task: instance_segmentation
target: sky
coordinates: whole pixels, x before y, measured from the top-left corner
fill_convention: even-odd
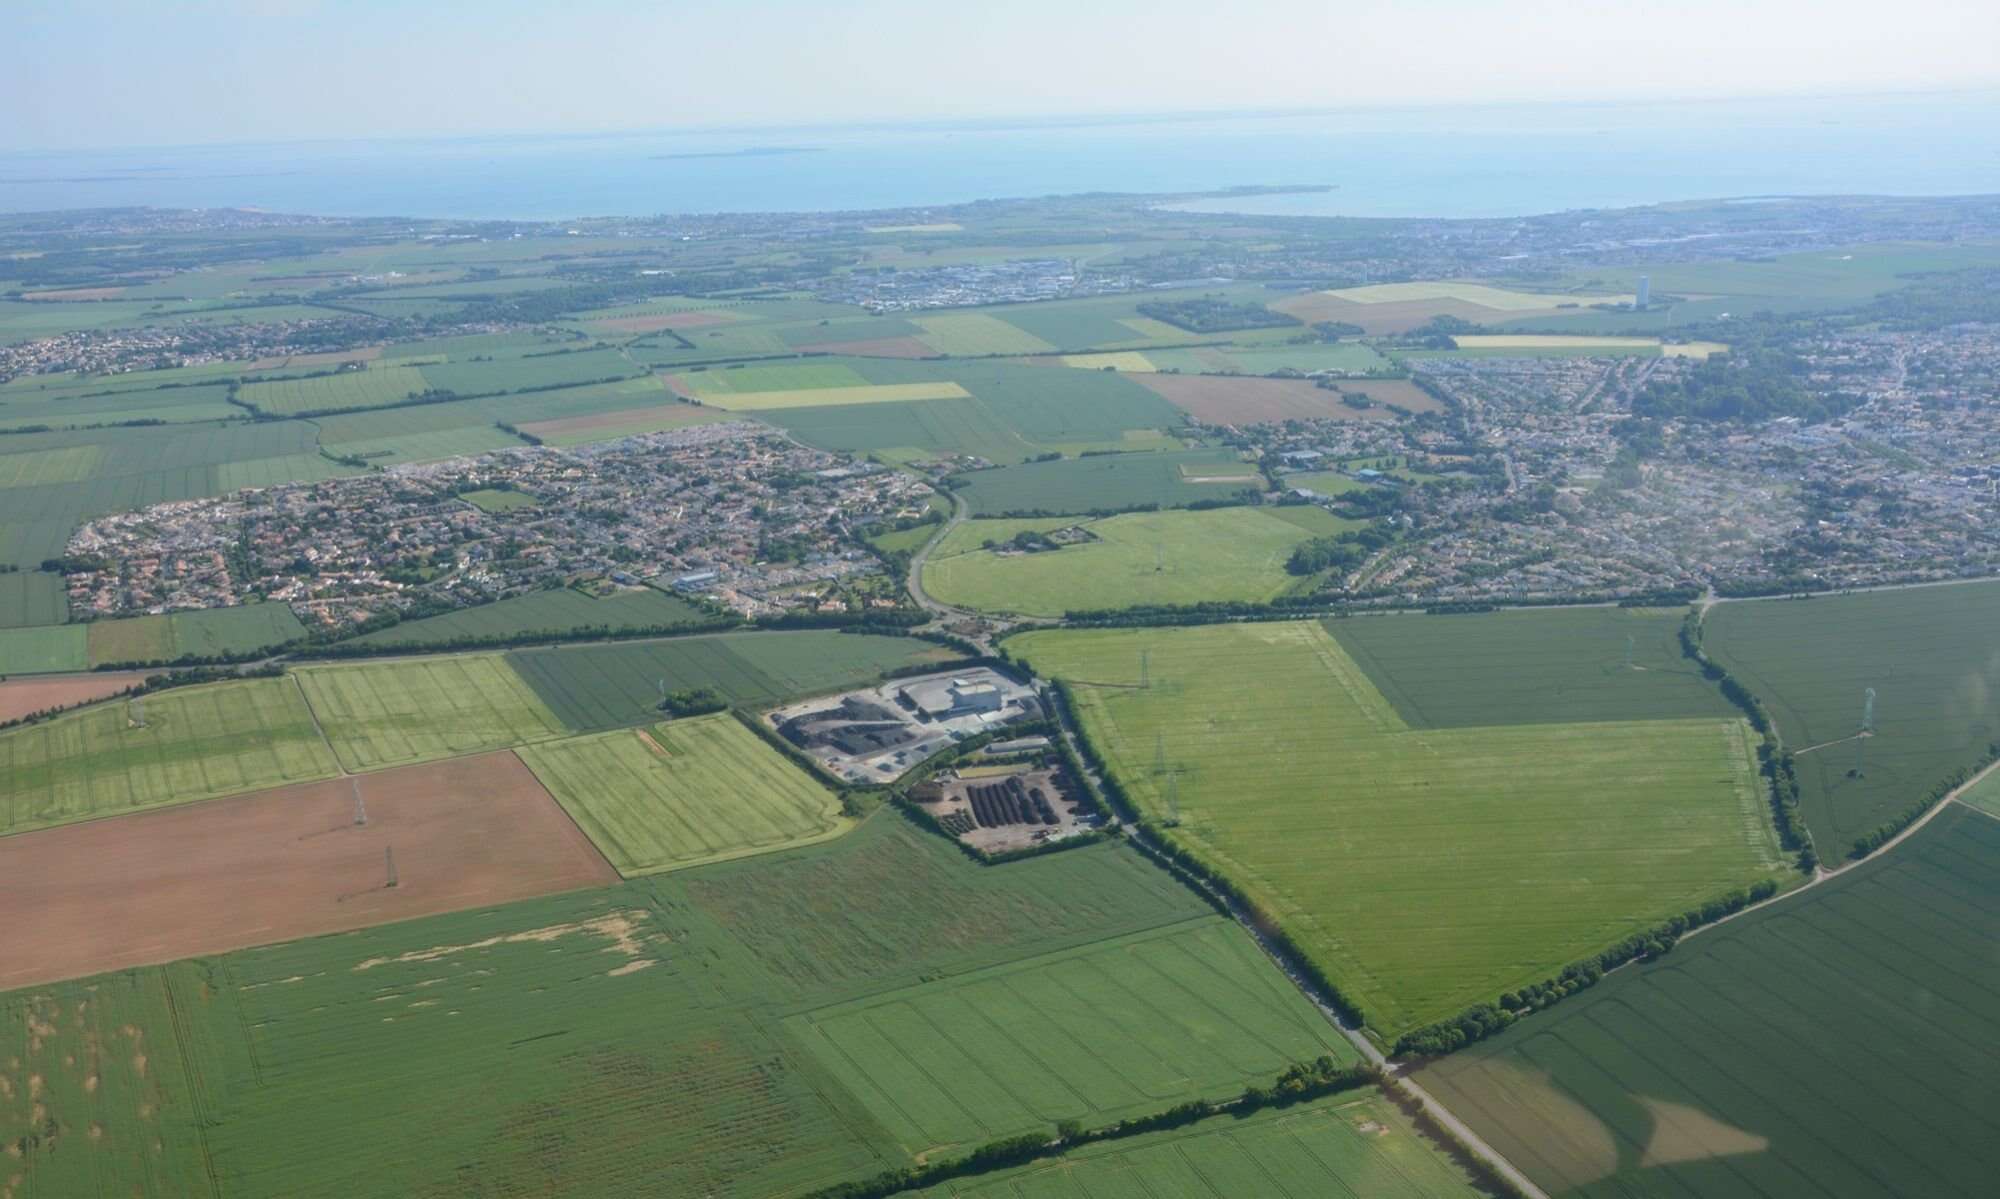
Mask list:
[[[984,119],[1045,116],[1943,91],[2000,86],[2000,1],[1974,0],[1606,0],[1558,5],[1506,0],[1010,0],[1003,4],[943,0],[397,0],[5,0],[0,15],[8,51],[0,78],[0,150],[55,149],[255,141]]]

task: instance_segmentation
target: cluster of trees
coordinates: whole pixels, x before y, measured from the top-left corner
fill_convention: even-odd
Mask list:
[[[1698,614],[1690,611],[1678,632],[1682,653],[1695,664],[1705,678],[1716,683],[1723,696],[1741,711],[1762,738],[1758,751],[1761,769],[1769,785],[1773,820],[1783,848],[1795,854],[1798,869],[1810,873],[1818,864],[1817,855],[1800,810],[1800,791],[1791,754],[1783,748],[1775,726],[1760,699],[1705,653],[1702,643],[1702,625]]]
[[[577,641],[644,639],[728,630],[744,624],[740,617],[717,616],[691,623],[618,627],[600,624],[512,631],[488,634],[467,634],[445,638],[419,638],[378,642],[362,642],[350,639],[314,647],[313,653],[323,657],[350,658],[404,654],[415,648],[435,652],[506,648]],[[392,627],[399,622],[391,621],[381,627]]]
[[[665,694],[658,708],[674,717],[688,717],[719,712],[727,709],[729,703],[713,689],[704,687],[676,691]]]
[[[1654,960],[1670,952],[1682,936],[1695,929],[1713,923],[1777,893],[1778,883],[1764,879],[1745,889],[1740,889],[1673,918],[1649,930],[1633,935],[1593,957],[1568,965],[1554,977],[1502,995],[1496,1002],[1477,1004],[1450,1018],[1401,1035],[1393,1050],[1397,1056],[1434,1057],[1449,1053],[1502,1031],[1522,1016],[1543,1009],[1596,984],[1609,971],[1635,960]]]
[[[1785,344],[1790,329],[1774,331],[1764,339],[1754,329],[1733,330],[1731,352],[1717,354],[1671,378],[1651,381],[1632,401],[1634,416],[1659,420],[1679,419],[1718,423],[1733,422],[1752,423],[1790,415],[1815,423],[1843,413],[1860,402],[1860,395],[1816,391],[1802,383],[1807,374],[1805,362]]]
[[[1393,534],[1379,526],[1359,530],[1348,530],[1333,536],[1312,538],[1296,547],[1286,562],[1287,572],[1299,576],[1311,576],[1333,569],[1347,570],[1359,565],[1371,554],[1393,542]]]
[[[1254,303],[1238,303],[1211,296],[1184,300],[1144,302],[1136,306],[1139,314],[1195,333],[1216,333],[1260,328],[1296,326],[1301,323],[1298,319]]]

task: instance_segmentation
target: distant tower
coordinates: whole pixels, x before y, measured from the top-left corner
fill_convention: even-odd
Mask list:
[[[1640,310],[1644,310],[1649,306],[1650,292],[1650,281],[1649,276],[1641,275],[1638,280],[1634,308]]]

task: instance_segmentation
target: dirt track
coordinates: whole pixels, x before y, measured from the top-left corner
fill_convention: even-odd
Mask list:
[[[619,881],[616,872],[510,751],[258,792],[226,799],[0,838],[0,909],[13,917],[0,924],[0,990]],[[399,885],[386,887],[386,847],[393,847]],[[356,787],[366,809],[366,826],[354,825]]]

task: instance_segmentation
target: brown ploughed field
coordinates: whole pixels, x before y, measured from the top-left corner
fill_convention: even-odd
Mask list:
[[[40,711],[77,705],[109,696],[144,679],[148,672],[110,672],[57,677],[19,678],[0,681],[0,722],[12,720]]]
[[[0,925],[0,990],[25,986],[620,881],[615,871],[512,752],[501,752],[342,778],[0,838],[0,909],[12,915]],[[393,848],[397,886],[388,886],[385,849]],[[366,812],[366,825],[355,824],[357,786]]]

